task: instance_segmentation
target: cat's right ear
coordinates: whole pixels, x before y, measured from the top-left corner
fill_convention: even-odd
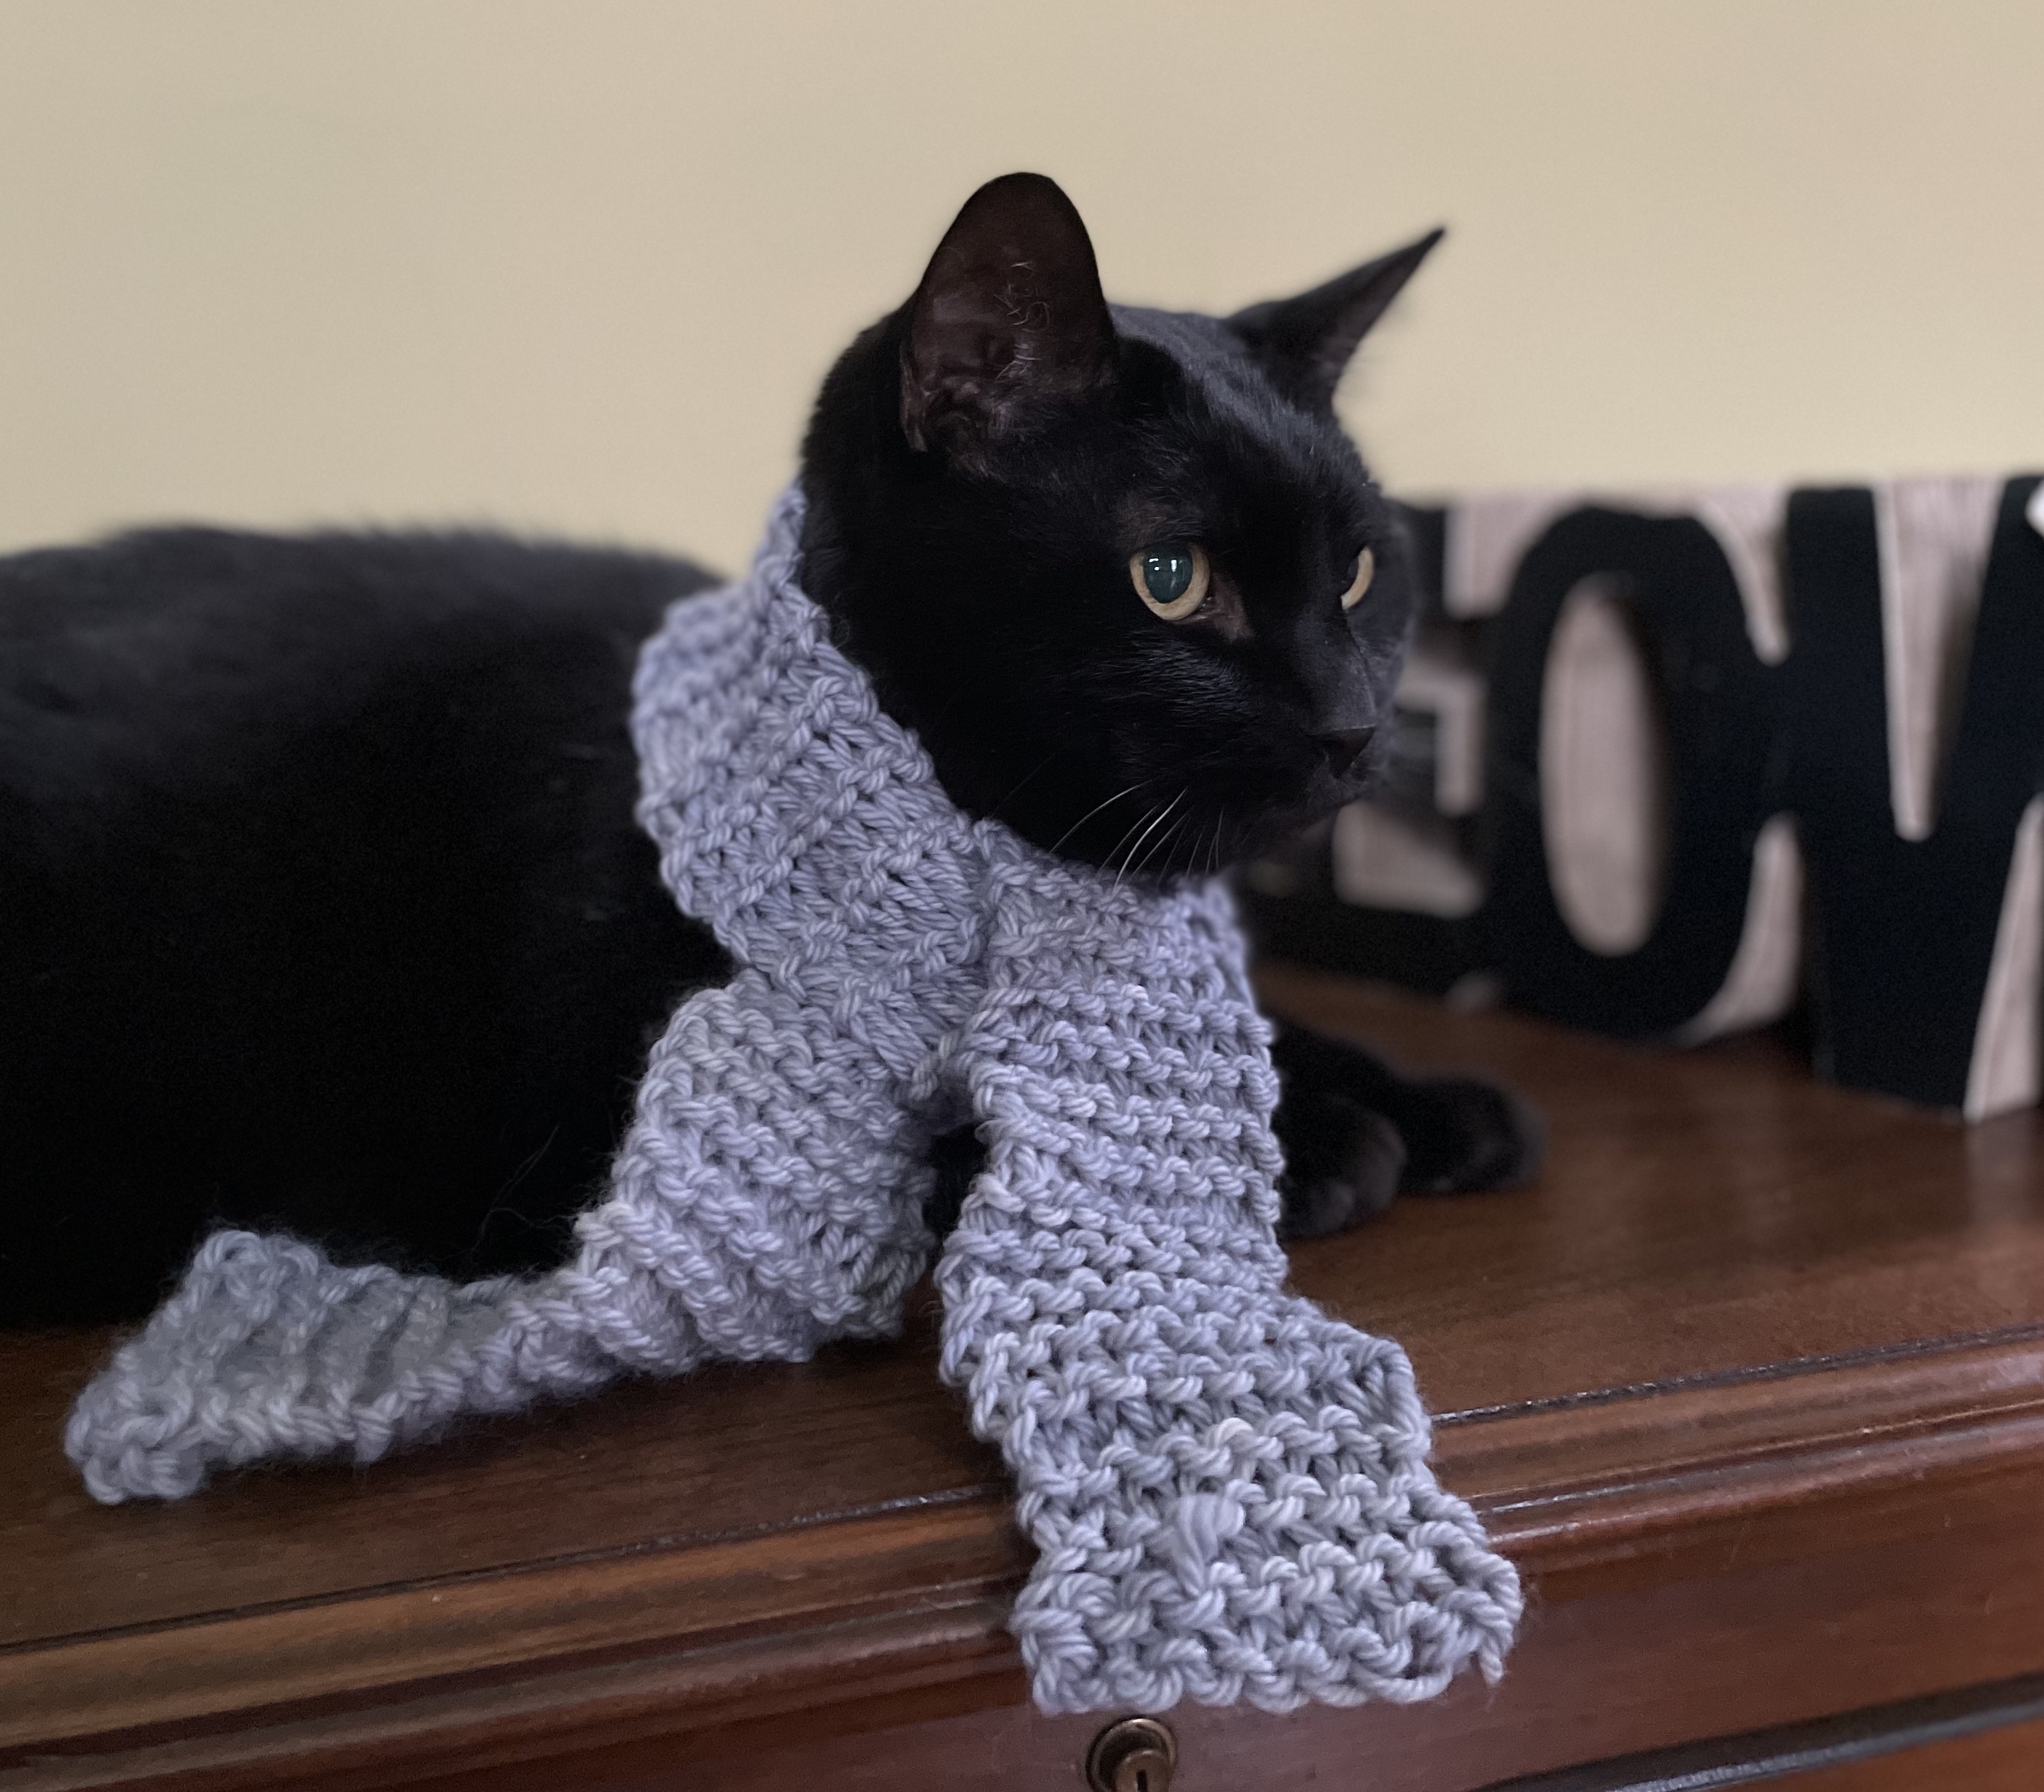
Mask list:
[[[1019,172],[989,182],[968,199],[938,248],[909,306],[901,355],[901,422],[908,443],[916,450],[939,447],[959,460],[982,465],[999,443],[1025,437],[1060,413],[1105,389],[1113,377],[1115,336],[1089,236],[1075,207],[1057,185],[1043,175]]]
[[[1294,297],[1258,304],[1227,320],[1279,391],[1293,403],[1324,416],[1331,416],[1335,391],[1356,347],[1445,233],[1437,228],[1414,242]]]

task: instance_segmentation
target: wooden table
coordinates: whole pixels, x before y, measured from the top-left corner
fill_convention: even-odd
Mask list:
[[[1440,1418],[1439,1464],[1530,1577],[1531,1609],[1508,1679],[1411,1709],[1172,1712],[1182,1756],[1173,1792],[1320,1785],[1393,1792],[1657,1785],[1716,1763],[1806,1767],[1804,1792],[2044,1786],[2044,1135],[2032,1114],[1973,1127],[1822,1086],[1766,1041],[1666,1055],[1273,967],[1264,977],[1273,1007],[1377,1042],[1415,1065],[1483,1068],[1544,1102],[1555,1132],[1550,1172],[1533,1191],[1402,1204],[1374,1228],[1297,1253],[1298,1285],[1356,1322],[1403,1339]],[[974,1442],[935,1374],[928,1299],[908,1342],[840,1349],[804,1368],[730,1368],[465,1432],[453,1442],[375,1468],[248,1474],[179,1506],[96,1508],[57,1451],[60,1417],[106,1340],[77,1333],[10,1338],[0,1358],[0,1786],[580,1788],[1075,1788],[1095,1721],[1035,1715],[1001,1618],[1027,1564],[994,1456]]]

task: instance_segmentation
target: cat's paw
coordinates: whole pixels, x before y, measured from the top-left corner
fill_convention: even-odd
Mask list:
[[[1506,1088],[1476,1078],[1414,1079],[1402,1092],[1400,1119],[1405,1162],[1400,1188],[1404,1191],[1428,1194],[1458,1193],[1516,1188],[1535,1180],[1544,1160],[1546,1142],[1546,1122],[1536,1108]]]
[[[1338,1097],[1323,1096],[1289,1101],[1280,1119],[1293,1122],[1282,1127],[1287,1168],[1277,1188],[1281,1202],[1279,1236],[1287,1240],[1312,1239],[1346,1230],[1381,1213],[1398,1195],[1407,1169],[1407,1153],[1397,1130],[1384,1115]]]

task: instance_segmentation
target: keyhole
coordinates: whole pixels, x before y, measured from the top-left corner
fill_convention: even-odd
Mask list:
[[[1156,1719],[1139,1717],[1121,1719],[1099,1733],[1089,1751],[1085,1764],[1087,1782],[1093,1792],[1168,1792],[1177,1759],[1176,1741],[1169,1729]]]
[[[1150,1741],[1139,1741],[1129,1753],[1124,1755],[1111,1774],[1114,1792],[1167,1792],[1173,1766],[1171,1759]]]

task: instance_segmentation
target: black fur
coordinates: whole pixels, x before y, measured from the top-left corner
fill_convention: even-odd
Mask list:
[[[916,299],[859,337],[826,381],[805,444],[805,586],[837,616],[845,648],[874,673],[886,706],[921,734],[954,800],[1066,855],[1154,872],[1220,865],[1286,835],[1361,792],[1381,762],[1384,739],[1337,773],[1327,743],[1383,727],[1413,601],[1405,546],[1389,506],[1331,413],[1282,397],[1243,333],[1220,319],[1105,305],[1078,214],[1048,181],[1012,175],[974,195],[941,248]],[[1159,621],[1135,599],[1128,562],[1146,544],[1174,537],[1204,543],[1215,566],[1216,614],[1181,626]],[[984,347],[984,366],[961,366],[950,344],[920,354],[914,339],[936,281],[966,288],[946,296]],[[1346,613],[1337,601],[1358,551],[1367,547],[1378,570],[1363,603]],[[1038,327],[1019,343],[983,320],[1005,307]],[[942,377],[916,368],[933,361],[962,392],[949,404],[916,389]],[[978,283],[1011,281],[1020,267],[1035,284],[982,296]],[[1047,401],[1033,386],[1051,369]]]
[[[681,561],[477,535],[271,537],[176,529],[0,562],[0,1322],[103,1319],[146,1310],[202,1233],[221,1222],[296,1230],[334,1250],[471,1276],[558,1261],[571,1215],[600,1184],[647,1045],[682,994],[728,970],[707,931],[675,912],[631,813],[636,778],[625,726],[632,656],[666,603],[708,582]],[[1139,877],[1224,865],[1353,796],[1371,773],[1411,601],[1403,541],[1329,407],[1333,370],[1424,252],[1421,244],[1302,299],[1225,320],[1106,307],[1078,214],[1049,182],[1015,175],[974,196],[909,303],[858,339],[827,382],[805,445],[805,581],[895,715],[920,731],[954,799],[1051,848]],[[1487,1085],[1408,1083],[1354,1048],[1288,1030],[1279,1042],[1290,1230],[1302,1235],[1353,1222],[1400,1187],[1477,1187],[1528,1173],[1538,1138],[1523,1110]],[[1209,611],[1174,625],[1144,609],[1128,581],[1130,554],[1166,537],[1201,541],[1215,572]],[[939,1210],[961,1198],[978,1155],[969,1132],[943,1142]],[[1345,613],[1336,597],[1362,547],[1379,567],[1368,597]]]
[[[715,942],[676,912],[631,815],[636,773],[624,726],[632,656],[668,599],[706,581],[676,562],[478,537],[277,539],[184,529],[0,562],[0,1314],[13,1321],[98,1318],[145,1310],[206,1225],[275,1222],[366,1253],[480,1274],[559,1255],[570,1214],[603,1172],[650,1038],[685,988],[725,971]]]

